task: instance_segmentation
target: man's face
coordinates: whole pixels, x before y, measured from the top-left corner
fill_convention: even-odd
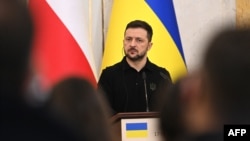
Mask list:
[[[147,35],[147,31],[142,28],[128,28],[125,33],[123,43],[125,55],[127,56],[127,58],[133,61],[138,61],[146,57],[147,51],[151,48],[152,44],[152,43],[148,41]]]

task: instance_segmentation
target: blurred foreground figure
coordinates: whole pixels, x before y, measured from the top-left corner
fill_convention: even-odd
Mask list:
[[[49,99],[48,104],[48,108],[50,112],[56,119],[60,119],[64,123],[68,124],[74,127],[76,130],[75,132],[83,137],[85,141],[112,141],[111,131],[111,127],[108,121],[108,117],[110,116],[110,111],[106,108],[108,108],[106,101],[104,99],[88,81],[84,79],[75,77],[68,77],[56,84],[52,89]]]
[[[29,58],[31,50],[31,45],[33,33],[33,27],[29,12],[24,1],[20,0],[0,0],[0,71],[0,102],[1,106],[0,127],[0,140],[3,141],[7,140],[10,141],[71,141],[81,141],[82,139],[75,134],[68,125],[62,124],[55,119],[51,118],[43,108],[32,108],[26,103],[25,98],[28,83],[29,67]]]
[[[189,141],[223,141],[223,127],[227,124],[250,124],[250,101],[249,103],[250,95],[250,82],[249,84],[250,76],[250,30],[243,30],[227,29],[217,34],[209,44],[204,56],[201,69],[197,72],[189,75],[178,81],[172,89],[167,92],[169,94],[165,98],[162,107],[160,120],[162,132],[167,141],[183,141],[181,140]]]

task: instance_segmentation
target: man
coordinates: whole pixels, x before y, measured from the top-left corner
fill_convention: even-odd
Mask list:
[[[165,95],[167,95],[163,102],[164,104],[161,111],[160,123],[163,135],[165,136],[167,141],[187,140],[200,141],[224,141],[223,131],[227,135],[228,133],[223,130],[224,125],[230,124],[243,125],[250,125],[250,91],[249,87],[250,73],[250,30],[242,30],[228,29],[221,32],[214,37],[208,47],[205,53],[201,69],[196,73],[190,74],[176,83],[173,89]],[[235,137],[233,138],[241,141],[241,138]]]
[[[103,70],[98,83],[99,88],[102,89],[105,94],[113,112],[113,114],[121,112],[145,112],[154,110],[154,101],[156,94],[157,89],[164,83],[168,86],[172,83],[170,75],[168,71],[164,68],[158,66],[149,61],[147,56],[147,52],[151,49],[152,45],[152,39],[153,31],[151,27],[147,22],[139,20],[135,20],[128,23],[125,29],[123,44],[123,47],[125,55],[122,60],[122,61],[112,66],[110,66]]]

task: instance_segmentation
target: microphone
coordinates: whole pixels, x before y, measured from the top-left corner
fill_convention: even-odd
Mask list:
[[[148,99],[147,87],[146,82],[146,74],[143,70],[142,75],[142,76],[144,83],[144,90],[145,88],[144,92],[145,91],[146,105],[146,111],[149,112],[149,108]]]
[[[172,82],[171,77],[167,75],[162,72],[159,73],[162,78],[168,81],[168,85],[169,83],[171,86]]]
[[[161,77],[163,77],[165,79],[169,79],[169,77],[165,74],[162,72],[160,72]]]

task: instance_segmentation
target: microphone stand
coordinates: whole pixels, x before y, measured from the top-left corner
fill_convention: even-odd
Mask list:
[[[144,83],[144,90],[145,88],[144,92],[145,91],[146,105],[146,111],[149,112],[148,98],[147,90],[146,79],[146,73],[144,72],[142,72],[142,76]]]

